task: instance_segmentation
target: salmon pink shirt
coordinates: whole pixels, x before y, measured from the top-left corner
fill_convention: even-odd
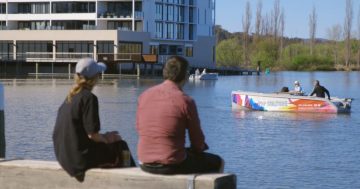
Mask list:
[[[193,99],[185,94],[175,83],[169,80],[165,80],[164,82],[143,92],[138,99],[138,104],[136,118],[136,127],[139,137],[137,152],[138,152],[138,158],[141,163],[146,163],[175,164],[182,162],[186,157],[185,143],[186,131],[188,131],[192,149],[198,152],[202,152],[206,149],[205,138],[200,126],[200,122],[197,111],[196,105]]]

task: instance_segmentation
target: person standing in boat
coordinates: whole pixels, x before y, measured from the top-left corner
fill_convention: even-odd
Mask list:
[[[314,83],[314,88],[311,94],[309,95],[312,96],[313,96],[315,93],[317,98],[318,97],[325,98],[325,92],[326,94],[327,95],[329,100],[331,100],[329,91],[324,87],[320,85],[320,83],[317,79]]]
[[[76,66],[75,84],[58,110],[55,126],[53,133],[53,141],[56,158],[63,169],[71,176],[76,178],[79,182],[83,182],[87,170],[91,168],[111,168],[136,166],[131,156],[129,149],[126,143],[116,131],[108,132],[104,134],[100,134],[100,122],[98,104],[98,99],[91,91],[96,84],[100,73],[106,69],[105,64],[95,62],[92,58],[80,59]]]
[[[203,152],[209,148],[205,141],[205,137],[201,128],[196,105],[194,100],[183,92],[182,88],[187,81],[187,71],[189,63],[185,58],[178,56],[172,56],[167,61],[163,70],[164,82],[145,91],[139,96],[136,117],[136,129],[139,136],[138,145],[138,157],[140,166],[143,171],[156,174],[180,174],[222,172],[224,163],[220,156],[214,154]],[[186,132],[188,133],[191,145],[189,149],[185,147]]]

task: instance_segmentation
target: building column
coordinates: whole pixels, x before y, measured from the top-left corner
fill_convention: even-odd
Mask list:
[[[37,61],[35,65],[36,68],[35,69],[36,79],[38,79],[38,75],[39,63]]]
[[[135,31],[135,0],[132,0],[132,31]]]
[[[68,79],[71,79],[71,63],[69,63],[68,66]]]
[[[93,56],[94,60],[98,61],[97,58],[98,60],[97,53],[97,42],[95,39],[93,47]]]

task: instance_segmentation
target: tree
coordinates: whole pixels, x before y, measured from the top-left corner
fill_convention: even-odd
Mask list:
[[[280,56],[281,58],[284,47],[284,38],[285,22],[285,16],[284,9],[282,9],[280,16]]]
[[[316,30],[317,22],[317,18],[316,9],[314,5],[312,12],[309,17],[309,25],[310,41],[310,55],[313,55],[314,48],[315,42]]]
[[[334,46],[333,50],[334,60],[334,64],[337,65],[338,63],[338,51],[339,53],[338,46],[338,42],[339,42],[341,38],[342,32],[341,26],[338,24],[328,29],[328,36],[331,41],[332,39],[333,46]]]
[[[350,66],[351,50],[351,35],[352,23],[353,15],[352,0],[346,0],[346,11],[344,27],[344,31],[346,47],[345,58],[345,66],[348,67]]]
[[[275,0],[274,3],[274,9],[272,13],[272,20],[273,26],[272,26],[274,38],[275,41],[277,41],[278,37],[279,27],[280,23],[279,25],[280,11],[280,2],[279,0]]]
[[[234,38],[229,39],[219,42],[216,49],[216,58],[217,66],[232,66],[239,67],[241,66],[242,54],[242,48],[240,44],[239,43],[238,39]]]
[[[258,0],[257,7],[256,15],[255,28],[255,38],[257,41],[260,35],[261,30],[262,14],[262,1],[260,0]]]
[[[249,34],[251,23],[251,9],[249,1],[247,1],[245,9],[245,15],[244,15],[242,20],[243,30],[243,45],[244,51],[243,49],[244,55],[244,61],[245,65],[248,65],[249,63]]]

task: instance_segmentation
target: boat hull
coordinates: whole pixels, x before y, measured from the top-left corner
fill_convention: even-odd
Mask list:
[[[190,75],[189,79],[192,80],[217,80],[218,78],[218,73],[206,73],[204,74],[196,75],[194,74]]]
[[[239,91],[232,91],[232,105],[233,109],[246,109],[264,111],[272,111],[295,112],[308,112],[331,113],[349,113],[351,108],[351,99],[344,99],[334,98],[331,100],[324,98],[291,95],[289,94],[270,94],[249,92]]]

